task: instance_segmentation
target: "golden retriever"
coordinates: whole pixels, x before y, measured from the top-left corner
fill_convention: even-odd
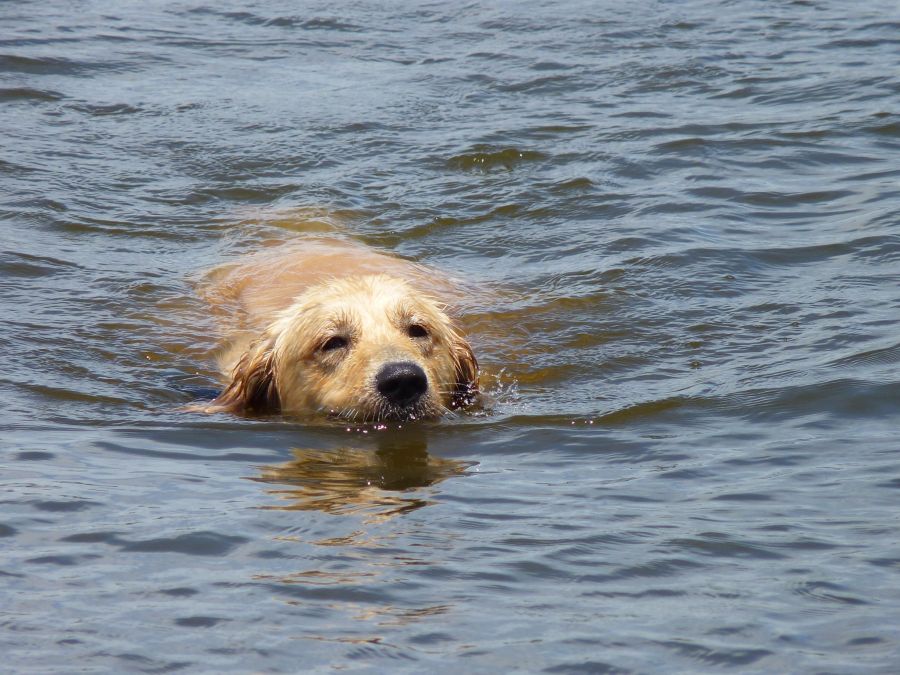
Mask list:
[[[360,422],[433,418],[478,401],[478,364],[470,346],[446,312],[446,305],[437,297],[451,297],[458,289],[446,278],[420,266],[342,239],[320,237],[280,246],[211,273],[203,293],[217,312],[237,330],[221,364],[227,378],[224,390],[204,410],[254,414],[282,413],[293,415],[320,413]]]

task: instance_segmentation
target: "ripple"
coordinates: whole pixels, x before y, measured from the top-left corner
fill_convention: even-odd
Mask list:
[[[219,16],[232,21],[254,26],[269,26],[281,28],[294,28],[304,30],[319,30],[356,33],[361,32],[362,27],[353,23],[345,22],[333,17],[315,17],[291,15],[268,17],[245,11],[225,11],[203,7],[196,7],[187,11],[192,14]]]
[[[576,78],[570,75],[551,75],[525,79],[515,82],[499,84],[496,87],[499,91],[511,93],[527,93],[544,94],[567,90],[575,86],[574,81]]]
[[[894,364],[900,362],[900,343],[888,346],[862,350],[849,355],[843,356],[836,358],[829,362],[829,365],[833,367],[856,368],[866,366],[881,366]]]
[[[853,596],[846,593],[846,588],[839,585],[828,582],[818,581],[808,581],[797,585],[794,589],[793,592],[802,597],[813,600],[842,605],[865,605],[869,603],[862,599]]]
[[[56,458],[55,454],[43,451],[23,451],[25,452],[20,452],[15,455],[15,459],[19,461],[49,461]]]
[[[63,94],[50,90],[37,89],[26,87],[9,87],[5,88],[0,88],[0,102],[25,101],[39,101],[46,102],[57,101],[65,98]]]
[[[770,550],[761,544],[735,540],[727,535],[719,533],[705,533],[693,538],[672,539],[666,544],[676,549],[691,551],[699,555],[729,558],[747,558],[769,560],[776,560],[785,558],[785,556]]]
[[[245,537],[230,536],[214,532],[208,532],[200,531],[173,536],[143,540],[118,540],[117,544],[121,550],[129,552],[177,553],[195,556],[224,556],[248,541]]]
[[[91,77],[97,72],[129,69],[124,63],[116,62],[95,62],[75,61],[70,59],[58,57],[33,57],[11,54],[0,54],[0,71],[36,75],[64,75]]]
[[[671,577],[689,573],[690,570],[703,567],[702,563],[691,559],[681,558],[670,558],[650,561],[636,565],[620,568],[609,579],[615,579]]]
[[[0,272],[5,277],[36,278],[59,274],[76,269],[81,269],[81,266],[69,261],[59,260],[51,257],[31,255],[23,253],[3,252],[0,256]]]
[[[783,207],[789,205],[793,205],[809,203],[826,203],[839,200],[854,195],[852,191],[844,190],[821,191],[802,193],[792,193],[762,192],[750,193],[729,188],[711,186],[687,191],[699,197],[721,199],[732,202],[758,206]]]
[[[97,556],[80,556],[58,555],[43,556],[27,559],[26,562],[31,564],[48,565],[53,565],[65,567],[71,567],[85,564]]]
[[[729,493],[718,495],[712,498],[713,501],[724,501],[747,502],[762,502],[771,501],[775,498],[771,495],[759,493]]]
[[[712,647],[701,643],[685,640],[673,640],[659,643],[667,648],[706,666],[729,667],[735,667],[748,666],[774,654],[772,651],[763,649],[732,648],[721,646]]]
[[[160,590],[159,593],[172,597],[184,597],[184,598],[196,596],[200,592],[197,589],[185,587],[177,587],[175,588],[171,588]]]
[[[67,500],[65,501],[42,501],[32,502],[32,506],[38,510],[50,512],[73,512],[82,511],[99,505],[94,502],[86,500]]]
[[[547,156],[540,152],[532,150],[522,150],[514,148],[495,149],[489,146],[475,146],[472,151],[454,156],[446,161],[447,167],[461,171],[477,171],[488,172],[498,170],[509,171],[524,163],[543,161]]]
[[[191,628],[211,628],[229,619],[220,617],[202,616],[193,616],[183,617],[175,619],[174,623],[179,626]]]
[[[72,543],[102,543],[115,544],[121,541],[120,536],[122,532],[116,531],[100,531],[96,532],[88,532],[69,535],[60,539],[60,541]]]
[[[143,112],[142,108],[125,103],[101,104],[75,103],[70,105],[71,109],[80,112],[95,116],[125,115]]]
[[[612,674],[627,672],[619,667],[606,662],[593,659],[588,659],[570,663],[563,663],[545,668],[542,672],[553,673],[576,673],[595,674],[602,675],[607,673]]]

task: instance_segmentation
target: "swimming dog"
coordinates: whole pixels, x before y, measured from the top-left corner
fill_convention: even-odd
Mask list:
[[[442,297],[458,291],[448,279],[421,266],[343,239],[317,238],[263,252],[211,274],[205,294],[222,317],[239,316],[239,335],[221,363],[226,379],[224,391],[204,409],[249,414],[283,413],[293,415],[320,413],[360,422],[436,418],[449,411],[469,406],[478,401],[478,363],[470,345],[448,313]]]

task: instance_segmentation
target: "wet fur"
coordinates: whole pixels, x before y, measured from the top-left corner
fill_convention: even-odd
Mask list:
[[[234,364],[224,390],[205,410],[248,414],[267,414],[281,412],[292,414],[323,413],[357,421],[432,418],[473,403],[478,399],[478,366],[473,351],[438,301],[419,290],[408,280],[388,274],[365,274],[319,280],[295,297],[288,307],[278,312],[258,337],[252,340]],[[428,391],[412,406],[398,410],[378,394],[374,382],[375,374],[386,362],[414,362],[427,373]],[[333,348],[333,338],[347,342],[345,347]]]

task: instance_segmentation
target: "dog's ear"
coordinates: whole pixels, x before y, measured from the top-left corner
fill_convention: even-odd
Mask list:
[[[451,345],[456,372],[456,381],[454,393],[450,406],[455,409],[471,405],[479,400],[478,363],[471,347],[464,337],[457,333],[453,337]]]
[[[256,340],[241,357],[232,372],[230,381],[224,390],[210,405],[209,411],[227,411],[237,413],[267,414],[280,412],[280,401],[276,384],[274,350],[274,337]]]

